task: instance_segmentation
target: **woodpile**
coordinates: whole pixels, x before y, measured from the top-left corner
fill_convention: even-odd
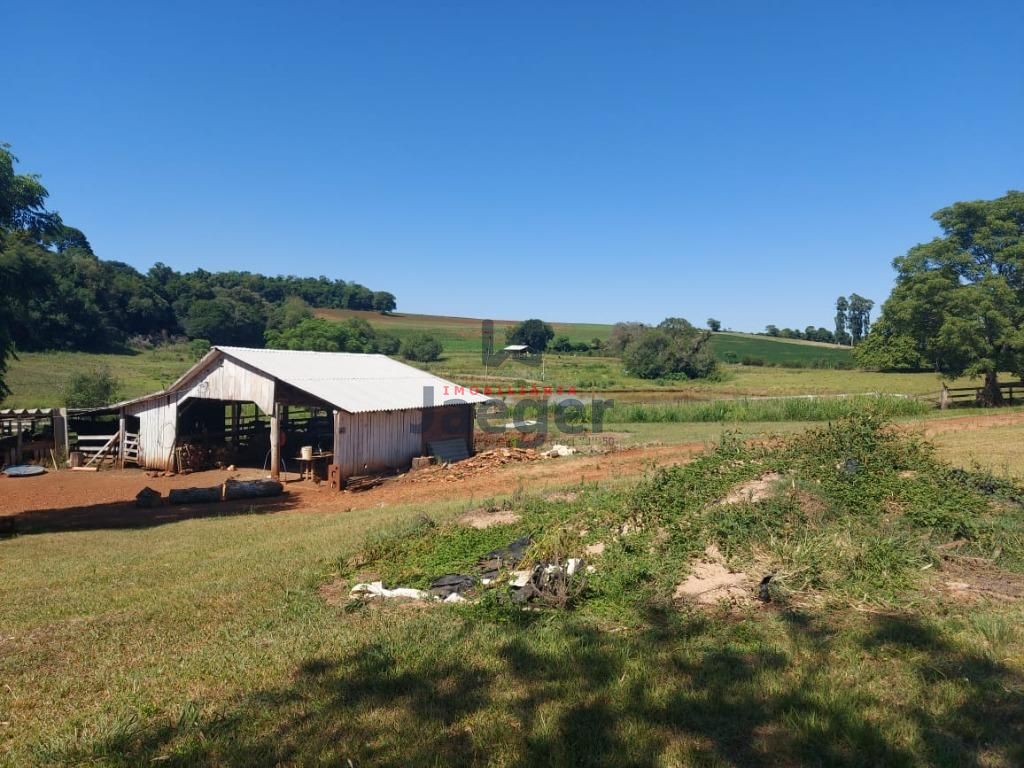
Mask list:
[[[542,454],[535,449],[527,448],[508,447],[488,450],[480,452],[468,459],[456,463],[439,465],[418,471],[407,476],[408,481],[415,482],[440,480],[447,481],[455,481],[468,477],[491,471],[506,465],[536,461],[542,458]]]

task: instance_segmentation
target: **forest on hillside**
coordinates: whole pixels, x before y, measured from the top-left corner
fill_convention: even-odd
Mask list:
[[[0,145],[0,296],[0,359],[10,350],[52,350],[113,351],[139,339],[155,342],[183,335],[222,344],[264,346],[266,332],[282,325],[295,313],[295,306],[391,311],[396,308],[396,297],[389,292],[372,290],[358,283],[324,277],[269,276],[241,271],[211,272],[201,269],[183,273],[159,262],[144,273],[126,263],[103,260],[94,252],[85,233],[65,223],[59,214],[46,208],[48,192],[36,175],[15,173],[16,160],[7,145]]]

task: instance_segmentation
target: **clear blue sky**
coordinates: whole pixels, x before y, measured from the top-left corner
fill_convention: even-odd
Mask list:
[[[1024,185],[1024,2],[621,2],[417,2],[229,3],[6,3],[4,9],[4,93],[0,108],[0,140],[12,143],[22,172],[39,172],[64,220],[85,231],[99,255],[145,268],[160,260],[175,267],[323,274],[394,292],[405,311],[513,318],[596,321],[718,318],[737,329],[831,323],[833,297],[855,291],[882,302],[892,283],[891,258],[938,232],[929,214],[954,200],[994,197]]]

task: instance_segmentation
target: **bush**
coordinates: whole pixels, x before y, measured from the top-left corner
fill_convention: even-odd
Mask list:
[[[443,350],[441,343],[434,337],[426,333],[418,333],[407,338],[402,345],[401,352],[403,357],[408,360],[422,362],[431,362],[439,359]]]
[[[189,352],[192,359],[197,360],[201,359],[210,350],[211,345],[208,339],[193,339],[188,344]]]
[[[710,331],[700,331],[681,318],[668,318],[656,328],[643,328],[626,346],[623,358],[624,365],[632,374],[645,379],[670,378],[708,378],[716,372],[716,362],[708,341],[711,336]]]
[[[73,374],[64,387],[64,399],[66,407],[77,408],[88,408],[104,406],[116,402],[121,389],[121,382],[115,378],[109,368],[104,366],[90,371]]]

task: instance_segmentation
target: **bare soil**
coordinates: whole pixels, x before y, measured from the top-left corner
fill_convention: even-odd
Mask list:
[[[138,509],[134,503],[135,495],[147,485],[165,496],[173,488],[216,486],[228,479],[252,479],[266,476],[266,471],[243,469],[237,471],[213,470],[169,477],[150,477],[143,470],[111,470],[92,473],[64,471],[26,478],[0,477],[0,518],[15,518],[6,524],[21,533],[106,528],[145,527],[196,517],[230,514],[294,511],[343,512],[350,510],[409,504],[481,499],[504,495],[521,488],[530,493],[572,484],[625,478],[655,467],[685,462],[705,449],[703,443],[633,448],[599,454],[501,464],[466,475],[455,465],[426,473],[411,473],[386,479],[381,485],[361,492],[331,492],[326,485],[300,480],[294,473],[284,474],[285,494],[275,498],[197,505],[170,506],[165,503],[151,509]]]
[[[730,491],[718,504],[725,506],[747,502],[754,503],[764,500],[771,495],[773,486],[782,476],[775,472],[769,472],[760,477],[737,486]]]
[[[676,587],[674,594],[676,600],[691,601],[703,606],[714,606],[725,603],[735,606],[748,605],[754,602],[754,581],[746,573],[730,571],[717,547],[713,543],[706,548],[703,559],[693,564],[691,574]]]
[[[937,574],[938,588],[956,600],[971,601],[982,598],[986,598],[1004,601],[1014,601],[1024,599],[1024,575],[1003,570],[983,558],[950,555],[943,559],[941,568]]]

